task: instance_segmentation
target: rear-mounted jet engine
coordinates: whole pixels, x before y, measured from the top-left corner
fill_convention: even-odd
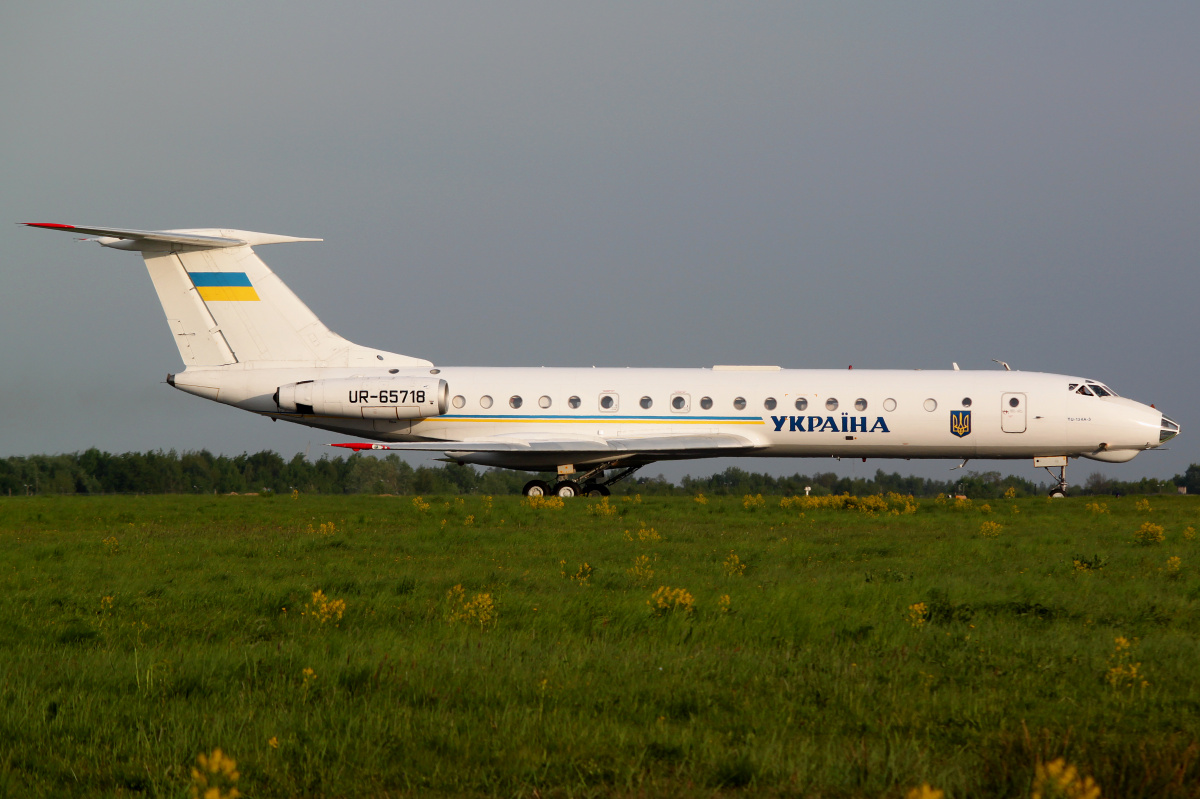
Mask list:
[[[303,381],[280,386],[273,397],[280,410],[289,413],[346,418],[358,418],[388,420],[426,418],[444,414],[448,406],[448,386],[445,380],[431,380],[388,378],[344,378]]]

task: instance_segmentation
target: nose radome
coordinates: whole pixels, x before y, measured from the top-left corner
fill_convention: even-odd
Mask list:
[[[1161,419],[1160,432],[1160,446],[1176,436],[1180,433],[1180,425],[1176,422],[1163,415]]]

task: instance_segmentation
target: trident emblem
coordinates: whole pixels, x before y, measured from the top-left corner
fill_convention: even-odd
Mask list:
[[[958,437],[964,437],[970,434],[971,430],[971,411],[966,410],[960,411],[952,411],[950,417],[950,423],[951,433]]]

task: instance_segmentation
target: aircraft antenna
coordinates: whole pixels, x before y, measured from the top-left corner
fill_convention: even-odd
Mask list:
[[[997,359],[992,358],[992,361],[997,363],[1003,367],[1005,371],[1012,371],[1008,363]]]

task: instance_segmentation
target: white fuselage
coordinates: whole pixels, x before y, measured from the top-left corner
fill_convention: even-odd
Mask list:
[[[1012,371],[808,370],[745,368],[427,368],[398,370],[300,366],[233,365],[210,369],[190,369],[173,378],[177,388],[267,416],[380,441],[460,441],[514,437],[526,440],[641,438],[652,436],[730,434],[749,439],[756,449],[741,454],[762,457],[814,457],[1006,459],[1069,455],[1119,463],[1160,444],[1165,417],[1153,407],[1115,396],[1086,396],[1074,392],[1084,379],[1054,374]],[[383,419],[282,412],[271,395],[282,385],[299,381],[354,377],[409,379],[433,375],[447,383],[450,401],[445,413],[423,419]],[[485,453],[453,454],[458,461],[522,468],[550,468],[567,463],[601,462],[606,456],[564,458],[551,453]],[[653,459],[705,457],[718,453],[682,452]]]
[[[1118,397],[1100,383],[1061,375],[1005,371],[787,370],[776,367],[714,367],[710,369],[438,368],[427,360],[356,344],[332,332],[255,254],[254,246],[312,240],[233,229],[142,230],[29,222],[32,227],[96,237],[104,247],[141,252],[186,370],[167,381],[181,390],[266,416],[383,442],[336,444],[347,448],[442,452],[452,460],[522,469],[555,469],[562,478],[584,465],[583,485],[560,479],[559,496],[603,492],[612,481],[597,483],[596,476],[613,467],[626,476],[632,468],[659,460],[715,457],[1034,458],[1035,465],[1065,469],[1068,456],[1121,463],[1174,437],[1180,427],[1152,407]],[[529,495],[544,493],[550,486],[535,480],[524,488]],[[1057,493],[1065,489],[1065,473],[1060,470]]]

